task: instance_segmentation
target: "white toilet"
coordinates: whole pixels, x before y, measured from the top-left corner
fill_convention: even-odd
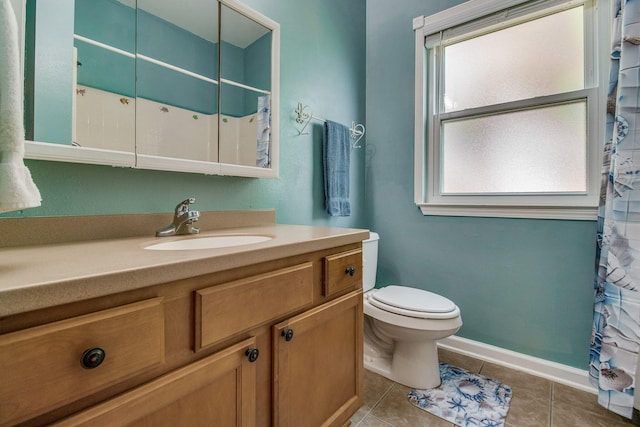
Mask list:
[[[409,287],[392,285],[379,289],[374,289],[376,277],[379,234],[371,232],[368,240],[363,241],[363,276],[365,325],[364,352],[364,364],[367,369],[406,386],[418,389],[435,388],[441,383],[436,342],[457,332],[462,325],[462,321],[459,308],[449,299],[431,292]]]

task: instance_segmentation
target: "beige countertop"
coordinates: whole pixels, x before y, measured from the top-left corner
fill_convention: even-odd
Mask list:
[[[331,227],[281,225],[258,220],[255,225],[245,223],[238,227],[229,227],[203,231],[197,236],[154,237],[153,235],[48,243],[43,244],[0,247],[0,317],[145,287],[161,283],[212,273],[219,271],[359,242],[369,237],[369,230]],[[260,243],[223,248],[174,251],[159,251],[143,249],[155,243],[210,236],[222,234],[266,235],[273,239]]]

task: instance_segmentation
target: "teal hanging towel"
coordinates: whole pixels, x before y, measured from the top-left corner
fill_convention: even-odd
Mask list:
[[[341,124],[327,120],[324,127],[323,155],[325,205],[326,212],[331,216],[350,216],[351,211],[350,206],[349,194],[350,174],[350,155],[351,149],[349,128]]]

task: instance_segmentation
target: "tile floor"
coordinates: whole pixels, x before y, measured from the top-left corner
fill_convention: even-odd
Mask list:
[[[598,405],[595,395],[544,379],[477,359],[444,350],[439,350],[440,361],[501,381],[512,388],[513,394],[506,422],[506,427],[611,427],[640,425],[637,410],[633,422],[606,410]],[[410,389],[366,370],[364,385],[364,404],[351,419],[351,426],[364,427],[417,427],[421,426],[450,427],[455,425],[414,406],[408,402],[407,395]]]

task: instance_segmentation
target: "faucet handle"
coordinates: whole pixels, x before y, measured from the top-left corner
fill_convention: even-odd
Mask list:
[[[178,215],[188,211],[189,209],[189,205],[195,203],[196,200],[194,196],[190,198],[185,200],[178,204],[175,209],[175,213]]]

